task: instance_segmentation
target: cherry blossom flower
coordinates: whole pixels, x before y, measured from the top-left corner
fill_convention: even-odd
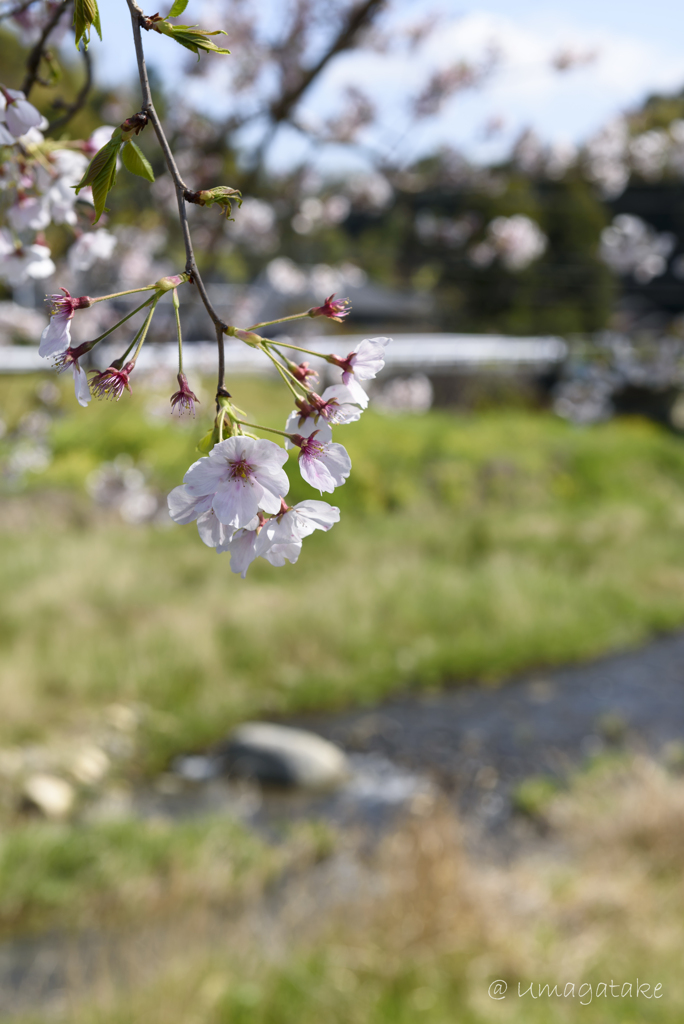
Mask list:
[[[319,440],[317,430],[307,437],[297,434],[290,435],[291,442],[300,448],[299,463],[301,475],[307,482],[321,491],[331,492],[346,481],[351,471],[351,461],[346,450],[342,445],[329,441]]]
[[[325,425],[346,424],[359,419],[364,408],[351,388],[344,385],[333,385],[325,390],[322,396],[310,391],[306,399],[297,399],[298,410],[294,410],[288,418],[285,429],[289,432],[298,432],[307,437],[316,429]],[[324,439],[331,440],[332,433]]]
[[[229,551],[231,557],[230,561],[231,571],[245,578],[249,565],[258,557],[257,546],[259,539],[259,530],[247,527],[233,531],[229,530],[230,536],[216,548],[217,552]],[[265,549],[264,558],[268,553]]]
[[[326,299],[322,306],[312,308],[308,310],[308,316],[314,318],[324,316],[337,322],[343,322],[344,318],[351,312],[351,301],[347,298],[336,300],[334,302],[334,293]]]
[[[309,363],[305,361],[297,365],[293,364],[289,364],[289,371],[297,380],[307,386],[309,382],[313,383],[317,382],[319,376],[317,371],[310,368]]]
[[[66,289],[62,288],[63,295],[54,294],[49,297],[52,303],[51,316],[48,324],[41,335],[39,355],[44,358],[48,358],[64,352],[68,349],[71,341],[70,335],[71,321],[76,309],[89,307],[92,303],[88,296],[72,297]]]
[[[177,408],[181,416],[187,409],[195,417],[195,402],[199,403],[199,399],[190,389],[186,376],[182,372],[178,372],[177,377],[179,385],[179,390],[172,395],[170,399],[171,405],[171,411],[175,412]]]
[[[110,258],[117,242],[115,236],[105,229],[101,228],[94,231],[82,234],[70,248],[68,254],[69,268],[73,271],[79,271],[83,272],[89,270],[97,260],[106,260]]]
[[[292,507],[287,506],[283,501],[281,505],[281,513],[267,520],[263,527],[257,547],[257,554],[263,554],[259,547],[266,544],[267,540],[269,544],[284,545],[301,541],[318,529],[328,531],[340,518],[339,508],[330,505],[324,501],[312,499],[303,501]]]
[[[136,364],[132,361],[125,364],[122,369],[112,366],[100,372],[95,373],[90,383],[92,394],[99,398],[111,398],[118,401],[122,395],[125,389],[131,392],[129,377]]]
[[[345,359],[335,355],[328,356],[328,360],[343,369],[342,380],[345,385],[351,386],[359,401],[362,392],[365,399],[364,408],[368,403],[368,399],[363,390],[358,384],[358,380],[366,380],[374,378],[383,368],[385,360],[384,349],[390,340],[387,336],[370,339],[363,339]]]
[[[16,232],[31,231],[41,231],[49,225],[51,218],[49,206],[45,197],[26,196],[20,195],[15,203],[9,210],[7,214],[8,220],[11,226]]]
[[[43,121],[43,117],[35,107],[27,101],[23,92],[2,87],[0,90],[5,101],[4,119],[9,130],[15,138],[22,136],[31,128],[37,128]]]
[[[240,436],[229,438],[216,444],[208,457],[201,458],[189,468],[184,478],[188,493],[195,497],[211,495],[211,506],[222,525],[238,528],[246,528],[260,509],[268,513],[277,513],[280,508],[280,498],[289,490],[289,481],[282,467],[287,458],[287,451],[271,441]]]
[[[91,392],[86,373],[78,362],[79,358],[92,347],[91,343],[86,343],[75,349],[67,348],[57,359],[55,363],[60,373],[71,366],[73,372],[75,395],[78,402],[82,407],[87,407],[91,399]]]
[[[0,278],[12,286],[16,286],[29,279],[41,279],[50,276],[55,273],[56,267],[51,258],[50,249],[43,244],[37,243],[26,246],[16,246],[8,231],[4,229],[0,231]]]

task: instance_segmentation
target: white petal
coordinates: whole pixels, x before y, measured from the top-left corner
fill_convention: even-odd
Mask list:
[[[70,345],[71,340],[70,335],[71,320],[58,315],[52,316],[42,333],[39,348],[39,355],[45,359],[63,353]]]
[[[87,407],[92,398],[86,373],[77,363],[73,363],[73,368],[75,395],[78,402],[82,407]]]
[[[352,376],[346,386],[352,394],[354,402],[361,406],[362,410],[368,407],[369,401],[368,395],[358,381]]]
[[[299,516],[303,517],[312,524],[314,529],[321,529],[327,531],[336,523],[340,520],[340,509],[328,503],[320,500],[310,499],[299,503],[294,506],[294,510]]]
[[[246,527],[257,513],[262,489],[243,479],[232,479],[221,484],[213,497],[212,506],[220,522],[227,526],[232,526],[236,528]]]
[[[195,520],[211,506],[211,495],[200,498],[196,498],[190,493],[185,485],[179,485],[170,492],[167,499],[170,517],[179,524],[186,524]]]
[[[300,472],[304,480],[321,492],[332,492],[335,488],[335,480],[322,460],[310,457],[300,456],[299,461]]]
[[[225,543],[226,537],[226,528],[219,522],[212,508],[197,517],[197,526],[200,538],[206,546],[217,548]]]
[[[213,460],[208,457],[203,457],[189,467],[184,476],[184,481],[190,494],[197,496],[215,493],[219,485],[228,478],[228,468],[225,463],[220,460]]]
[[[255,531],[250,531],[243,529],[235,532],[232,537],[229,546],[231,557],[231,570],[235,573],[240,573],[244,580],[248,567],[256,559],[255,544],[257,537]]]
[[[326,451],[320,458],[325,464],[334,480],[337,486],[342,485],[348,477],[351,471],[351,460],[346,450],[342,445],[335,443],[331,443],[326,447]]]
[[[288,544],[276,544],[272,546],[264,553],[263,557],[271,564],[276,567],[280,567],[284,565],[286,560],[292,563],[296,562],[301,552],[302,546],[301,542],[293,542]]]

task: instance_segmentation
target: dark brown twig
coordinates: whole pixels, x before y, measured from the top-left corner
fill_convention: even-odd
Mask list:
[[[89,52],[82,48],[81,53],[84,60],[86,77],[84,83],[72,104],[67,105],[62,101],[57,100],[54,104],[55,109],[64,108],[64,112],[59,116],[49,123],[47,131],[53,131],[66,125],[84,106],[87,100],[92,84],[92,63]]]
[[[38,77],[40,62],[44,55],[45,46],[50,35],[57,25],[65,11],[70,4],[72,0],[62,0],[45,26],[39,40],[29,55],[27,62],[27,73],[21,90],[27,98]]]
[[[204,306],[214,325],[216,332],[218,351],[218,376],[217,395],[226,394],[225,385],[225,369],[224,332],[227,326],[217,314],[209,298],[197,268],[187,216],[185,195],[190,191],[182,179],[153,102],[146,66],[141,35],[141,25],[145,15],[134,0],[126,0],[130,11],[142,96],[142,112],[146,114],[153,126],[163,153],[170,174],[175,184],[181,230],[183,235],[186,258],[185,271],[197,287]]]

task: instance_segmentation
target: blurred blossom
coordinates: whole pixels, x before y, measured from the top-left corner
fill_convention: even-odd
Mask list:
[[[544,169],[546,161],[546,149],[538,135],[532,129],[526,129],[514,145],[512,156],[512,163],[526,175],[539,175]]]
[[[433,390],[431,382],[426,375],[418,373],[406,378],[396,378],[390,381],[380,390],[374,393],[372,399],[372,405],[387,414],[424,414],[431,408],[433,400]]]
[[[267,265],[266,273],[269,284],[278,292],[285,295],[291,295],[302,294],[307,290],[308,278],[305,272],[300,269],[294,261],[286,257],[280,257],[273,260]]]
[[[422,242],[426,244],[440,243],[450,248],[457,248],[463,246],[470,238],[478,225],[478,217],[473,214],[467,214],[458,218],[441,217],[428,210],[423,210],[416,215],[415,222],[416,233]]]
[[[35,310],[26,308],[10,301],[0,302],[0,344],[11,344],[16,341],[27,341],[36,342],[42,333],[46,325],[46,318],[44,314]]]
[[[353,205],[367,208],[376,211],[380,211],[386,208],[392,201],[394,194],[393,188],[385,176],[379,173],[364,173],[352,177],[346,188]]]
[[[632,274],[637,283],[646,284],[665,273],[668,259],[676,244],[676,237],[669,232],[659,233],[639,217],[629,214],[618,214],[610,225],[601,232],[600,255],[613,271],[620,274]]]
[[[148,486],[145,473],[135,465],[130,455],[123,454],[118,456],[111,462],[105,462],[87,477],[86,488],[91,497],[100,505],[116,509],[124,521],[134,524],[146,522],[153,518],[159,507],[159,502],[153,491]]]
[[[517,272],[524,270],[545,252],[548,240],[535,221],[523,214],[517,214],[510,217],[497,217],[488,225],[486,240],[473,247],[470,251],[469,256],[474,265],[483,268],[489,266],[498,256],[507,270]]]
[[[597,184],[606,198],[614,198],[623,192],[629,179],[629,170],[627,157],[628,141],[628,129],[626,121],[622,118],[616,118],[598,132],[586,145],[585,154],[586,171],[590,180]]]
[[[124,288],[133,287],[142,283],[158,279],[166,274],[170,268],[170,264],[156,259],[154,255],[165,247],[166,235],[163,230],[143,230],[134,226],[127,226],[116,229],[116,237],[118,245],[118,258],[117,265],[119,282]]]
[[[661,129],[653,129],[637,136],[630,141],[629,150],[633,169],[647,181],[657,180],[661,175],[667,163],[671,139],[668,133]]]
[[[4,280],[11,286],[17,286],[30,279],[37,280],[46,278],[54,274],[56,269],[51,257],[50,249],[41,244],[35,244],[24,246],[16,246],[9,232],[5,229],[0,229],[0,280]]]
[[[575,162],[577,158],[577,148],[571,143],[555,142],[548,149],[546,157],[546,165],[545,170],[548,177],[554,180],[561,179]]]
[[[18,234],[28,230],[35,231],[41,231],[49,225],[51,217],[46,198],[42,197],[21,196],[9,210],[7,215],[10,225]]]
[[[109,260],[117,243],[116,237],[104,228],[100,228],[93,231],[82,234],[68,251],[68,261],[70,269],[74,272],[84,272],[88,270],[99,260]]]
[[[276,228],[276,215],[273,206],[266,201],[247,196],[243,201],[241,207],[235,210],[235,222],[229,225],[228,235],[231,239],[235,240],[256,252],[270,252],[277,246],[278,238]]]
[[[324,201],[318,198],[310,197],[304,199],[300,205],[299,212],[292,218],[292,227],[298,234],[308,234],[317,227],[324,226],[333,226],[345,220],[349,214],[351,207],[351,201],[344,195],[333,195]]]
[[[17,477],[23,476],[26,472],[39,473],[43,472],[48,468],[52,457],[49,447],[45,444],[23,441],[15,445],[7,462],[7,466],[10,476]]]

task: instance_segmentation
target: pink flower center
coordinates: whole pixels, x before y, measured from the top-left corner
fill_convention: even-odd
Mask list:
[[[316,440],[315,435],[318,431],[314,431],[309,437],[305,438],[297,434],[291,435],[290,439],[292,443],[300,447],[300,458],[309,459],[318,459],[327,451],[327,445],[323,442]]]
[[[240,479],[247,480],[254,472],[254,468],[244,457],[235,461],[229,462],[230,468],[230,475],[232,479]]]

